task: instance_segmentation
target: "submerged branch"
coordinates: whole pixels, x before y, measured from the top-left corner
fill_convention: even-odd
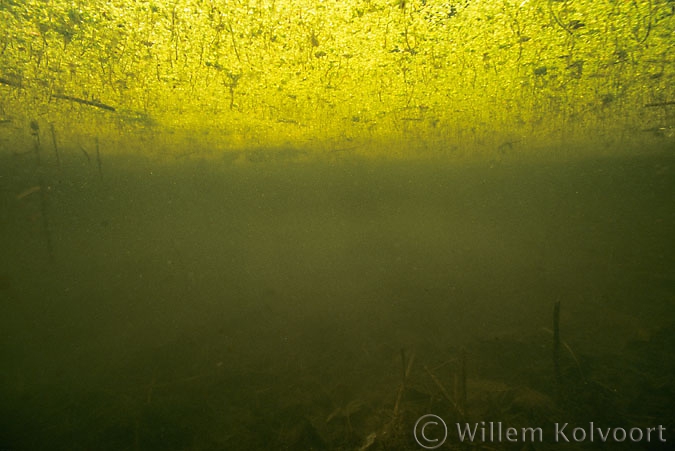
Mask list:
[[[660,102],[645,104],[644,107],[657,107],[664,106],[675,105],[675,101],[663,101],[665,102]]]
[[[53,97],[60,99],[69,101],[89,106],[97,107],[98,108],[113,112],[117,111],[115,108],[109,105],[96,101],[92,101],[79,98],[67,95],[53,94]]]
[[[20,81],[14,81],[6,78],[0,77],[0,84],[4,84],[5,85],[14,87],[21,88],[22,86]]]
[[[68,95],[60,94],[52,94],[52,97],[77,103],[102,109],[108,111],[115,112],[116,108],[98,101],[88,100]],[[13,80],[2,77],[0,77],[0,84],[18,88],[23,88],[22,84],[20,80]]]

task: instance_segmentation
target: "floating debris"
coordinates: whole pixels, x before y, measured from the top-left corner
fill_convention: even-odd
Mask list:
[[[17,200],[21,200],[41,190],[41,186],[40,185],[36,185],[23,191],[19,194],[16,197]]]

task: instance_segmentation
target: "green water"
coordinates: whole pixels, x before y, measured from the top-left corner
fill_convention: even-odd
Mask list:
[[[31,155],[3,155],[0,174],[0,450],[417,449],[412,432],[417,417],[434,412],[449,421],[499,421],[514,426],[548,427],[555,422],[587,425],[589,420],[606,427],[666,427],[668,440],[675,440],[675,155],[671,152],[575,161],[504,162],[474,165],[360,161],[293,163],[256,161],[242,166],[188,162],[170,167],[140,159],[103,157],[101,174],[79,152],[64,150],[59,170],[52,161],[37,169]],[[572,448],[549,440],[524,448],[522,443],[481,444],[477,449],[604,449],[602,443],[576,443]],[[553,303],[560,301],[559,373],[553,364]],[[612,449],[668,449],[669,443],[613,443]],[[44,179],[44,210],[39,191],[24,194]],[[46,242],[48,232],[54,254],[51,262]],[[453,437],[443,449],[460,449]]]

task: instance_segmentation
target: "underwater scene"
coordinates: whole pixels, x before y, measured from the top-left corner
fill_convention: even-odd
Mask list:
[[[47,450],[573,450],[669,450],[675,439],[675,3],[668,0],[504,0],[500,1],[380,0],[318,1],[301,0],[9,1],[0,4],[0,451]]]

